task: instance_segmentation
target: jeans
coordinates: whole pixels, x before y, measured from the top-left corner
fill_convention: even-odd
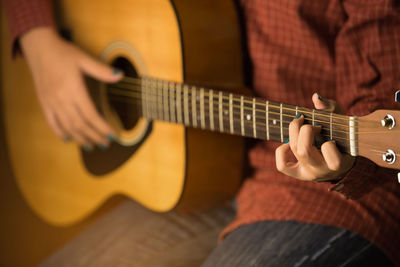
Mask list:
[[[204,267],[208,267],[261,266],[297,267],[304,266],[322,266],[326,267],[333,266],[376,266],[383,267],[392,265],[386,256],[374,245],[360,236],[349,231],[335,227],[315,224],[302,223],[291,221],[264,221],[247,225],[240,227],[228,235],[220,245],[216,248],[202,265]]]

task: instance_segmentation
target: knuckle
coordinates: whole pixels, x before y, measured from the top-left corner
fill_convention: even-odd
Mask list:
[[[320,179],[319,178],[319,176],[315,174],[309,174],[307,178],[307,180],[312,181]]]
[[[71,129],[75,131],[81,131],[83,127],[83,123],[79,121],[74,120],[71,124]]]
[[[297,121],[295,120],[294,120],[290,122],[289,125],[289,131],[292,131],[296,129],[297,125]]]
[[[310,153],[310,149],[306,147],[302,146],[298,148],[297,151],[298,156],[304,159],[310,158],[309,157]]]
[[[336,160],[332,161],[329,165],[329,169],[335,171],[341,170],[340,169],[342,165],[340,161],[339,160]]]
[[[281,154],[283,149],[283,145],[282,145],[278,147],[277,147],[275,151],[275,155],[277,156]]]
[[[283,172],[284,170],[284,166],[281,162],[277,161],[276,162],[276,167],[279,172]]]
[[[305,134],[312,134],[313,130],[313,126],[308,124],[304,124],[306,125],[301,126],[300,131]]]

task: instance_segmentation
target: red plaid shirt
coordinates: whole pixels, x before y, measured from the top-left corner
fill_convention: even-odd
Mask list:
[[[316,91],[328,99],[335,99],[348,115],[363,116],[379,108],[395,109],[397,105],[393,102],[394,88],[400,88],[400,10],[396,0],[283,0],[279,1],[267,0],[241,0],[246,20],[249,50],[254,69],[253,85],[256,94],[269,100],[288,103],[312,108],[311,96]],[[225,229],[224,233],[231,231],[241,225],[263,220],[292,220],[336,226],[350,230],[359,234],[383,249],[396,265],[400,264],[400,186],[396,181],[396,172],[381,168],[363,158],[358,158],[354,166],[336,186],[329,183],[305,182],[288,177],[276,171],[274,152],[278,144],[270,142],[260,142],[249,151],[250,164],[255,170],[253,177],[246,180],[237,197],[238,211],[236,219]],[[2,0],[8,16],[13,40],[31,28],[41,26],[53,26],[53,22],[50,8],[46,0]],[[14,42],[17,49],[18,42]],[[334,191],[341,188],[340,192]]]

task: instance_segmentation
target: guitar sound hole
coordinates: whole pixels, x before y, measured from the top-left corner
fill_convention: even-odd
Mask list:
[[[138,93],[137,88],[134,84],[125,84],[122,86],[116,85],[117,88],[109,88],[107,92],[108,98],[111,106],[117,114],[122,124],[122,127],[126,130],[132,129],[137,123],[141,113],[141,108],[140,103],[137,98]],[[117,68],[123,71],[126,77],[138,78],[138,75],[134,67],[126,58],[118,57],[113,61],[112,65]]]
[[[115,141],[110,143],[109,149],[102,150],[97,147],[92,151],[81,150],[83,163],[87,171],[98,178],[107,177],[103,176],[112,172],[121,166],[133,155],[146,139],[151,132],[152,128],[151,123],[147,128],[141,129],[145,132],[140,132],[141,137],[132,144],[122,145]],[[141,107],[138,103],[137,99],[133,96],[138,95],[135,93],[136,87],[132,84],[123,83],[119,85],[117,84],[106,86],[108,102],[113,114],[115,113],[121,123],[119,125],[123,130],[130,131],[141,125],[140,119],[141,113]],[[113,66],[123,71],[126,77],[130,77],[134,78],[138,77],[137,73],[134,67],[127,59],[118,56],[112,63]],[[95,94],[100,90],[94,86],[92,92],[95,99],[101,97]]]

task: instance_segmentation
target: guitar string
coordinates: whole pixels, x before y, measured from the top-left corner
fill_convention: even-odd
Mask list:
[[[393,130],[389,131],[385,130],[375,131],[362,131],[357,130],[353,132],[357,134],[361,133],[367,134],[372,134],[374,133],[379,134],[386,133],[388,134],[400,131],[400,130]],[[330,121],[323,121],[321,120],[304,117],[305,120],[309,122],[319,122],[323,124],[327,124],[329,127],[331,123]],[[360,126],[359,127],[335,123],[333,123],[332,121],[332,125],[335,125],[342,126],[349,129],[353,128],[357,129],[364,128]],[[131,95],[121,94],[117,94],[120,95],[128,96],[132,99],[138,100],[139,103],[143,100],[141,96],[137,97]],[[206,109],[204,110],[208,110],[209,102],[208,103],[206,98],[204,104]],[[282,114],[280,113],[269,111],[268,114],[273,114],[279,116]],[[350,131],[339,130],[335,129],[335,131],[337,131],[345,133],[350,133]],[[157,106],[162,105],[162,103],[158,101],[158,99],[155,101],[150,101],[157,103]],[[260,117],[256,115],[256,119],[260,119],[263,120],[264,116]],[[238,109],[234,109],[234,114],[241,114],[236,110]],[[282,116],[287,117],[292,117],[291,115],[283,114],[282,115]],[[290,123],[292,121],[282,120],[282,122]],[[228,106],[229,108],[229,104],[225,103],[224,106]],[[264,112],[266,111],[260,110],[256,110],[260,112]],[[280,118],[275,120],[280,121]],[[188,103],[189,106],[192,103]],[[153,95],[156,96],[161,96],[159,95]],[[251,109],[246,109],[249,110],[253,110]],[[318,126],[322,126],[324,125],[320,125]],[[149,102],[149,100],[146,101]],[[177,103],[176,100],[175,103]]]
[[[130,101],[129,100],[123,97],[118,95],[113,95],[116,97],[122,97],[119,100],[132,104],[140,108],[142,103],[140,98],[139,98],[134,99],[138,101],[134,102]],[[339,133],[349,134],[349,131],[347,131],[336,129],[332,132]],[[209,115],[210,114],[209,110],[208,105],[204,105],[204,109],[205,113],[207,111]],[[363,131],[354,133],[361,133],[363,134],[368,133],[378,133],[380,134],[382,132],[366,132]],[[322,128],[322,130],[329,131],[331,130],[327,129],[329,126],[329,122],[325,121],[328,125],[328,126]],[[276,123],[280,123],[280,119],[269,118],[270,121],[276,120]],[[256,124],[265,127],[265,124],[258,121],[256,121]],[[233,120],[236,123],[241,122],[241,120],[235,117]],[[240,112],[235,110],[233,113],[235,115],[241,115],[241,113]],[[157,116],[160,111],[157,107],[155,112]],[[286,123],[288,124],[292,121],[282,120],[283,123]],[[244,122],[249,122],[253,123],[253,121],[251,120],[244,120]],[[157,101],[150,101],[150,103],[160,103]],[[226,119],[229,123],[229,118],[224,117],[224,119]],[[264,117],[260,120],[265,121],[265,117]],[[196,106],[196,110],[201,111],[197,108]],[[215,115],[216,110],[213,112]],[[345,139],[348,140],[352,140],[350,139]],[[140,104],[140,107],[139,106],[138,104]],[[279,126],[276,127],[279,128]],[[312,120],[307,120],[310,121]],[[324,125],[319,125],[322,126]]]
[[[356,127],[354,126],[350,126],[347,124],[342,124],[334,122],[331,124],[335,125],[347,127]],[[110,86],[109,88],[114,90],[115,91],[119,89],[125,90],[125,88]],[[145,93],[146,95],[151,96],[158,97],[163,96],[159,94]],[[243,109],[249,111],[253,111],[253,108],[247,106],[243,106]],[[272,114],[279,115],[279,117],[281,113],[270,111],[267,113]],[[226,107],[230,107],[229,103],[223,102],[222,105]],[[257,109],[256,107],[255,111],[265,113],[265,110]],[[140,96],[136,98],[142,99],[140,98],[141,94],[142,95],[141,91],[136,91],[136,93]],[[210,103],[208,98],[205,98],[205,104],[209,105],[209,103]],[[314,119],[314,122],[329,122],[316,119]],[[232,106],[235,108],[240,108],[240,105],[233,104]],[[291,117],[291,115],[282,113],[282,115],[287,117]],[[302,113],[306,113],[308,112],[304,112],[298,108],[297,112]],[[319,116],[318,110],[314,110],[317,111],[313,114]],[[127,96],[131,97],[133,95],[125,94],[125,96]],[[191,98],[192,94],[188,94],[188,97]],[[306,121],[311,119],[305,117]],[[217,100],[218,98],[218,94],[215,98]],[[238,100],[234,102],[241,101],[239,100]],[[279,108],[276,109],[280,109],[280,106]],[[173,99],[176,100],[176,98]]]
[[[197,91],[199,88],[195,86],[184,84],[167,81],[164,81],[151,78],[139,78],[125,77],[119,82],[115,84],[119,84],[126,83],[130,85],[136,85],[138,89],[139,88],[143,88],[145,84],[143,84],[145,80],[149,81],[149,83],[155,83],[159,85],[160,83],[163,85],[168,85],[168,89],[171,83],[174,85],[174,90],[176,87],[176,85],[180,85],[182,88],[187,87],[191,88],[195,87]],[[346,120],[349,121],[348,116],[333,113],[335,119]],[[291,108],[283,107],[284,110],[296,111],[295,109]],[[273,105],[269,105],[270,108],[280,108],[280,106]],[[252,101],[244,100],[245,103],[252,104]],[[258,105],[260,105],[264,107],[266,107],[265,103],[258,103]],[[208,88],[204,88],[205,92],[205,95],[209,96],[206,94],[209,89]],[[229,97],[225,95],[223,95],[223,99],[229,99]],[[330,115],[320,114],[321,116],[325,116],[330,117]],[[161,89],[162,91],[162,87],[157,87],[153,89]],[[304,111],[306,113],[312,114],[312,112]],[[236,98],[236,102],[241,100]],[[128,80],[133,80],[131,81]],[[223,92],[226,93],[228,92]]]
[[[110,84],[110,86],[124,90],[135,91],[139,91],[140,93],[144,89],[145,85],[141,84],[132,85],[131,83],[125,82],[120,82],[115,84]],[[332,114],[332,118],[339,120],[344,120],[348,122],[349,120],[349,116],[333,113]],[[319,110],[315,110],[315,115],[326,117],[330,119],[331,115],[325,114],[320,112]],[[299,110],[293,109],[295,108],[290,108],[283,106],[282,109],[285,110],[297,112]],[[379,127],[379,123],[378,125],[374,122],[367,121],[363,120],[362,122],[365,124],[368,123],[373,124],[374,127]],[[270,103],[267,107],[272,108],[280,109],[280,106],[274,105]],[[128,83],[129,88],[125,87],[118,87],[117,84]],[[264,103],[256,102],[256,106],[266,107],[267,105]],[[313,114],[313,111],[301,110],[305,114]],[[239,98],[233,97],[233,102],[238,102],[242,101]],[[211,89],[205,89],[204,93],[205,97],[210,95],[207,91]],[[163,90],[163,88],[159,87],[153,87],[152,90]],[[249,104],[253,104],[253,102],[244,99],[243,102]],[[223,95],[223,100],[229,100],[229,96]],[[213,93],[213,97],[218,98],[219,95]],[[167,84],[169,91],[169,83],[165,83]],[[188,90],[188,93],[191,94],[190,90]],[[181,95],[184,93],[182,89]],[[251,108],[246,107],[247,110]],[[196,90],[199,91],[198,87]],[[176,90],[176,87],[173,88]]]
[[[124,94],[113,94],[115,95],[124,96],[128,96],[132,99],[138,100],[137,102],[141,103],[141,101],[156,103],[157,107],[158,108],[160,105],[163,109],[162,102],[158,102],[158,98],[156,101],[152,100],[143,100],[143,99],[140,94],[136,95]],[[209,110],[209,103],[207,99],[206,98],[204,102],[205,110]],[[280,117],[281,113],[271,111],[267,112],[271,115],[276,115]],[[314,119],[314,124],[316,122],[326,123],[330,125],[330,121],[325,121]],[[334,123],[331,124],[334,125],[343,126],[347,128],[351,127],[352,126],[342,124]],[[263,120],[265,119],[265,115],[261,116],[261,117],[256,115],[256,119],[260,119]],[[305,120],[311,122],[313,121],[312,118],[310,118],[304,117]],[[238,110],[234,108],[234,114],[240,114]],[[283,114],[281,115],[285,117],[291,117],[293,116],[287,114]],[[228,103],[223,103],[222,105],[226,107],[230,107]],[[256,109],[256,111],[261,112],[265,112],[265,110],[262,110]],[[290,123],[292,121],[282,120],[284,122]],[[187,105],[191,106],[191,104],[189,100]],[[249,109],[245,109],[253,111],[250,107]],[[347,133],[349,133],[342,130],[338,130]],[[153,93],[153,96],[161,96],[159,95],[154,95]],[[275,120],[280,121],[280,118]],[[238,108],[241,106],[236,106],[236,108]],[[177,100],[173,102],[177,103]],[[168,96],[168,100],[170,99]],[[356,128],[355,126],[352,127]]]
[[[392,133],[400,130],[392,130],[389,132],[384,130],[378,131],[360,131],[358,130],[354,132],[357,133]],[[143,100],[141,96],[137,91],[138,95],[131,95],[134,93],[129,92],[129,94],[117,94],[119,95],[128,96],[132,99],[137,99],[140,101],[139,102]],[[329,125],[329,127],[331,123],[330,121],[326,121],[315,119],[304,117],[305,120],[309,122],[325,123]],[[352,128],[360,129],[361,127],[353,126],[332,122],[332,125],[342,126],[349,129]],[[267,113],[279,116],[281,115],[281,113],[270,111]],[[205,107],[208,108],[209,104],[207,97],[204,102]],[[285,114],[282,113],[282,116],[287,117],[292,117],[291,115]],[[162,102],[159,102],[157,98],[156,104],[157,102],[157,106],[162,105]],[[256,115],[256,119],[260,119],[263,120],[264,116],[260,117]],[[345,133],[349,133],[349,131],[339,130],[334,130],[336,131],[340,131]],[[256,109],[256,111],[265,113],[265,110],[262,110]],[[248,110],[252,111],[254,109],[250,108],[246,108],[244,107],[242,108]],[[229,108],[229,103],[223,103],[223,106],[228,106]],[[159,97],[162,95],[148,94],[147,95],[157,96]],[[292,121],[287,121],[283,120],[283,122],[291,123],[290,122]],[[239,114],[235,108],[236,113],[235,114]],[[236,108],[239,108],[241,106],[236,106]],[[187,104],[191,105],[191,102]],[[170,99],[168,95],[168,100]],[[300,109],[300,113],[302,113]],[[119,89],[121,88],[116,88]],[[175,98],[173,99],[176,100]],[[356,121],[359,122],[361,121]]]
[[[195,87],[198,92],[199,88],[198,87],[185,84],[177,83],[169,81],[165,81],[149,77],[141,78],[124,77],[119,83],[126,83],[131,85],[134,84],[141,90],[143,86],[143,81],[147,81],[150,83],[157,83],[157,86],[152,89],[156,90],[163,89],[158,87],[161,83],[162,85],[166,84],[169,90],[170,84],[173,84],[175,90],[177,85],[179,85],[182,87]],[[332,114],[332,118],[349,121],[349,116],[333,113]],[[382,127],[375,122],[363,120],[358,120],[359,122],[363,122],[363,124],[371,124],[377,128]],[[322,116],[330,118],[331,116],[330,114],[317,113],[318,116]],[[292,108],[285,107],[283,106],[282,110],[288,110],[297,112],[297,110]],[[267,106],[270,108],[275,108],[280,109],[280,105],[278,106],[270,104]],[[205,96],[209,96],[207,91],[212,89],[205,88],[199,87],[205,90]],[[244,103],[253,104],[252,99],[251,101],[244,99],[243,101]],[[313,114],[313,112],[303,110],[302,113],[309,114]],[[256,105],[260,105],[266,107],[265,103],[258,102]],[[239,102],[241,100],[233,97],[233,101]],[[230,97],[223,95],[223,99],[227,100]],[[134,82],[129,82],[130,79]],[[213,94],[213,96],[219,97],[218,96]],[[125,89],[124,87],[120,89]],[[317,111],[319,110],[314,110]]]
[[[347,120],[348,122],[348,116],[333,113],[333,117],[337,119],[343,120]],[[137,83],[134,83],[137,86],[131,89],[137,89],[138,87],[140,91],[142,90],[145,85],[141,82]],[[280,105],[276,105],[270,104],[267,106],[270,108],[275,108],[280,109]],[[174,85],[174,89],[176,89],[176,87],[177,83],[169,82],[165,82],[169,89],[169,85],[172,84]],[[195,87],[197,92],[198,90],[199,92],[199,88],[192,86],[181,84],[179,84],[183,87],[187,86],[188,87]],[[285,110],[296,111],[296,109],[285,107],[282,108]],[[244,99],[243,102],[248,104],[252,104],[254,102]],[[224,95],[221,97],[225,100],[229,100],[229,96]],[[259,105],[263,107],[266,107],[265,103],[262,103],[258,102],[257,105]],[[132,83],[124,81],[116,84],[126,83],[132,86]],[[211,89],[205,89],[205,96],[209,96],[208,92],[207,91]],[[233,97],[233,101],[240,101],[240,98]],[[162,90],[164,88],[156,87],[152,89],[158,90]],[[330,117],[330,115],[322,114],[318,114],[322,116]],[[312,112],[306,111],[303,112],[305,113],[312,114]],[[154,80],[153,83],[156,83],[161,80]],[[213,94],[213,96],[218,97],[219,95],[217,94]],[[148,79],[151,84],[151,78],[148,78]],[[191,91],[190,89],[187,91]],[[228,92],[224,92],[225,94]]]
[[[368,149],[370,150],[368,151],[375,152],[376,155],[380,155],[386,152],[387,151],[383,151],[377,150],[375,146],[369,143],[359,142],[360,141],[356,142],[359,144],[354,147],[357,149],[362,145],[361,147],[373,147]],[[257,136],[266,136],[266,128],[264,124],[257,123],[256,126]],[[353,140],[351,139],[332,135],[333,139],[338,142],[341,140],[346,142],[345,144],[337,143],[338,146],[344,147],[348,149],[350,148],[347,144],[348,141]],[[280,131],[280,126],[272,125],[270,125],[269,128],[279,129]],[[229,118],[224,118],[224,122],[228,123],[224,124],[225,125],[229,125]],[[320,134],[320,135],[325,137],[330,138],[330,134]],[[163,119],[153,118],[149,118],[147,119],[156,120],[161,120]],[[119,98],[120,101],[126,101],[126,98]],[[227,129],[222,132],[225,133],[229,133],[229,129]],[[283,130],[287,130],[288,132],[288,127],[282,127]],[[249,135],[248,137],[253,138],[255,137]],[[118,98],[120,96],[114,96]],[[275,133],[278,135],[281,133]],[[400,156],[400,154],[395,154],[399,156]],[[172,123],[174,123],[173,120]],[[249,130],[248,127],[247,130]],[[260,133],[260,135],[257,134]],[[284,135],[287,136],[287,134]],[[238,121],[237,119],[236,122]],[[219,132],[221,131],[216,131]],[[263,139],[266,140],[268,139]]]

